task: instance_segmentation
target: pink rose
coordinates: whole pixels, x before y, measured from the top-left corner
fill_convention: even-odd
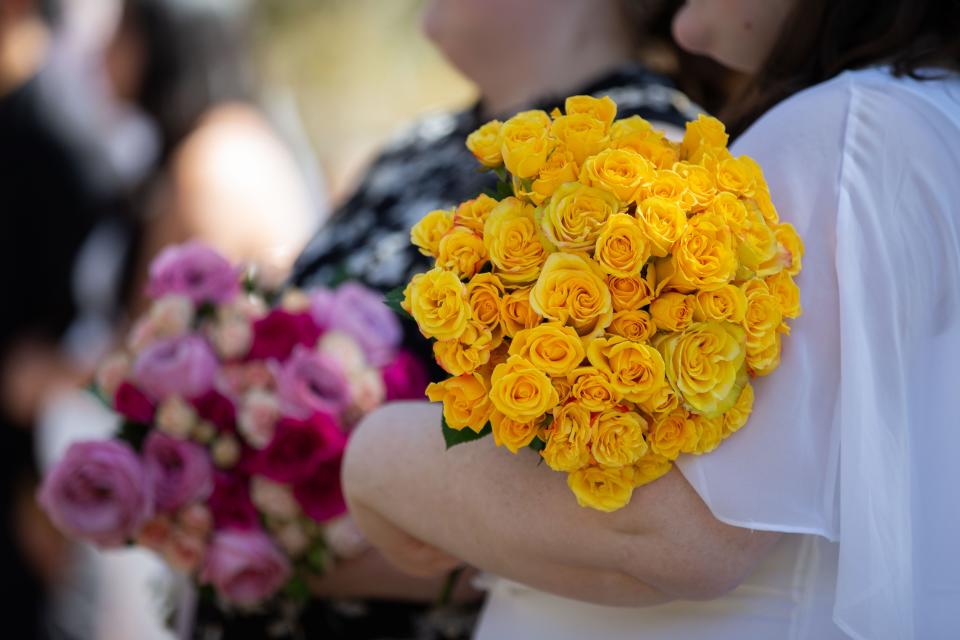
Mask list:
[[[125,353],[113,353],[103,360],[96,370],[95,382],[98,388],[104,397],[111,398],[115,396],[117,390],[129,374],[130,368],[130,359]]]
[[[331,296],[327,290],[321,290],[313,293],[311,297],[311,312],[318,323],[324,330],[341,331],[353,337],[364,351],[368,362],[375,366],[381,366],[387,363],[392,357],[403,336],[401,325],[394,312],[385,305],[382,294],[355,282],[347,282],[335,290]]]
[[[340,473],[342,458],[336,457],[318,466],[309,478],[294,487],[294,495],[306,515],[315,521],[321,523],[326,522],[343,514],[348,510],[342,492]]]
[[[238,473],[222,471],[215,471],[214,476],[214,489],[209,498],[207,504],[213,516],[215,529],[236,529],[245,530],[259,528],[259,517],[250,497],[249,478]]]
[[[253,448],[261,449],[269,443],[273,436],[276,423],[280,416],[280,409],[279,402],[275,395],[266,391],[255,389],[246,394],[242,402],[240,412],[238,416],[238,430],[248,444]]]
[[[38,496],[39,502],[56,526],[69,535],[88,540],[105,547],[118,546],[129,540],[152,514],[153,504],[150,484],[143,466],[130,446],[119,441],[82,442],[71,445],[63,459],[57,464],[45,479]]]
[[[187,531],[204,537],[212,529],[213,523],[212,515],[209,509],[201,503],[194,503],[181,510],[178,515],[178,521],[181,527]]]
[[[118,387],[114,400],[114,407],[117,412],[129,420],[135,422],[147,424],[153,420],[155,413],[155,407],[151,399],[139,389],[128,382],[124,382]]]
[[[197,412],[199,418],[212,424],[222,431],[232,432],[236,425],[236,409],[232,401],[224,395],[214,389],[210,389],[202,395],[193,399],[192,403]]]
[[[386,401],[423,399],[429,380],[426,369],[420,360],[405,350],[401,350],[391,362],[381,369],[381,373],[386,389]]]
[[[301,345],[314,348],[321,333],[320,329],[308,313],[294,313],[281,309],[274,309],[265,317],[255,321],[253,325],[253,342],[247,357],[251,360],[277,359],[281,361],[287,359],[296,346]]]
[[[303,419],[316,412],[326,412],[338,417],[349,404],[351,392],[343,371],[339,363],[330,355],[301,346],[297,346],[290,357],[283,365],[276,368],[275,373],[281,409],[284,414]]]
[[[272,596],[290,577],[291,569],[287,559],[274,545],[270,538],[260,531],[222,531],[215,535],[208,549],[201,577],[202,582],[211,583],[223,598],[241,607],[250,607],[260,603]]]
[[[259,361],[253,361],[240,364],[236,363],[226,364],[221,370],[218,381],[218,388],[232,397],[239,397],[253,389],[272,389],[274,385],[273,375],[267,362]]]
[[[175,394],[188,399],[198,397],[212,388],[218,365],[216,357],[205,340],[195,335],[186,335],[178,337],[162,339],[146,347],[137,357],[133,366],[133,378],[137,385],[150,397],[159,400]]]
[[[290,484],[307,480],[318,466],[327,461],[338,458],[342,455],[346,444],[346,437],[339,428],[334,418],[325,413],[317,413],[307,420],[284,418],[278,421],[274,436],[268,446],[259,452],[254,463],[257,473],[277,482]]]
[[[172,535],[174,528],[169,516],[163,515],[157,515],[152,518],[143,524],[135,538],[135,542],[142,547],[156,551],[162,551],[168,543]]]
[[[172,512],[189,503],[204,500],[209,496],[213,486],[212,476],[213,470],[207,451],[199,445],[190,441],[175,438],[154,429],[149,434],[144,443],[143,452],[144,466],[152,483],[157,509],[163,511]]]
[[[239,270],[233,266],[221,255],[209,247],[198,241],[191,241],[186,243],[169,247],[162,251],[152,263],[150,267],[147,294],[155,298],[171,294],[179,294],[187,297],[198,305],[206,303],[221,304],[229,301],[240,292]]]

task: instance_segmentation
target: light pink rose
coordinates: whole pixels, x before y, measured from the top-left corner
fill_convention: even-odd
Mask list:
[[[143,524],[136,536],[135,540],[138,545],[155,551],[161,551],[165,548],[171,537],[174,529],[173,523],[168,515],[157,515],[152,518]]]
[[[99,366],[96,372],[95,381],[98,388],[105,398],[114,398],[119,387],[124,381],[130,373],[131,363],[130,359],[126,354],[117,352],[109,355]]]
[[[251,322],[243,318],[233,316],[220,319],[209,328],[209,336],[216,351],[222,358],[230,360],[244,357],[250,350],[253,339],[253,331]]]
[[[379,370],[375,369],[368,369],[352,376],[350,380],[351,396],[351,405],[345,416],[345,422],[352,424],[356,423],[365,415],[383,403],[385,396],[385,385]]]
[[[183,508],[178,514],[178,522],[183,529],[189,532],[202,536],[204,536],[209,533],[213,525],[213,518],[209,509],[204,504],[198,503],[194,503]]]
[[[212,584],[222,598],[242,607],[252,607],[271,597],[290,578],[291,568],[287,559],[262,531],[235,531],[227,530],[216,533],[208,549],[201,576],[203,582]]]
[[[189,437],[198,420],[195,408],[178,395],[174,395],[167,398],[159,404],[155,417],[157,428],[161,431],[176,438],[185,439]]]
[[[211,446],[211,455],[216,466],[222,469],[233,467],[239,460],[242,452],[240,444],[236,438],[228,434],[223,434],[216,438]]]
[[[199,397],[212,388],[218,366],[218,361],[204,338],[192,334],[173,338],[164,338],[147,346],[137,357],[133,366],[133,378],[138,387],[154,399],[159,400],[175,395],[187,398]]]
[[[200,566],[206,550],[206,543],[203,537],[183,530],[175,530],[164,549],[164,558],[173,568],[189,575],[194,573]]]
[[[352,375],[365,370],[368,366],[365,354],[360,346],[350,335],[340,331],[329,331],[321,337],[318,348],[321,352],[328,354],[337,360],[347,375]]]
[[[290,520],[299,516],[301,512],[299,505],[295,499],[290,486],[275,482],[258,475],[251,479],[251,498],[255,506],[266,515],[281,520]]]
[[[269,443],[273,436],[276,423],[280,416],[280,407],[279,402],[275,394],[259,389],[254,389],[246,394],[243,398],[238,416],[238,429],[247,444],[256,449],[261,449]]]
[[[311,306],[311,300],[309,296],[299,289],[289,289],[283,292],[281,303],[281,307],[286,310],[292,313],[301,313],[309,310]]]
[[[303,554],[308,548],[310,541],[302,525],[296,521],[292,521],[285,524],[274,533],[276,540],[289,556],[293,557],[297,557]]]
[[[183,295],[171,294],[158,299],[154,302],[150,308],[148,317],[154,328],[154,335],[158,337],[174,337],[186,333],[190,328],[195,316],[195,309],[191,300]]]
[[[325,541],[336,556],[345,559],[349,559],[357,557],[369,549],[371,545],[349,515],[345,515],[328,522],[324,527]]]

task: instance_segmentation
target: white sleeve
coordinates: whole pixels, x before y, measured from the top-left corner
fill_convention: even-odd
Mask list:
[[[751,155],[762,165],[782,219],[795,225],[807,247],[798,279],[804,312],[783,342],[782,366],[769,377],[756,380],[754,412],[748,424],[711,455],[679,461],[682,472],[719,519],[737,526],[776,531],[814,533],[841,543],[834,621],[854,638],[941,638],[960,629],[960,499],[953,493],[960,484],[960,419],[955,405],[960,394],[960,95],[957,79],[936,84],[893,79],[877,70],[847,74],[792,98],[770,112],[736,142],[735,153]]]

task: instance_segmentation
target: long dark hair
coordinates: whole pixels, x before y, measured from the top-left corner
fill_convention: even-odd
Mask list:
[[[846,70],[860,68],[874,64],[889,64],[894,75],[928,78],[918,70],[927,67],[939,67],[960,70],[960,0],[795,0],[795,4],[770,55],[739,96],[730,103],[722,116],[732,135],[739,135],[754,121],[777,103],[799,91],[827,80]]]

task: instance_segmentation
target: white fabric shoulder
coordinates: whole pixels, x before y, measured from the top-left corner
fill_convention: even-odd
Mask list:
[[[847,73],[797,95],[775,107],[738,140],[733,152],[749,155],[761,163],[782,220],[794,224],[807,245],[799,282],[804,312],[785,341],[781,366],[771,377],[756,380],[756,405],[749,424],[711,455],[680,461],[681,470],[719,519],[738,526],[777,531],[814,533],[840,542],[840,557],[833,621],[853,638],[943,638],[960,629],[960,502],[953,491],[960,485],[960,422],[955,405],[960,385],[955,371],[960,361],[960,77],[923,81],[894,78],[882,68]]]

